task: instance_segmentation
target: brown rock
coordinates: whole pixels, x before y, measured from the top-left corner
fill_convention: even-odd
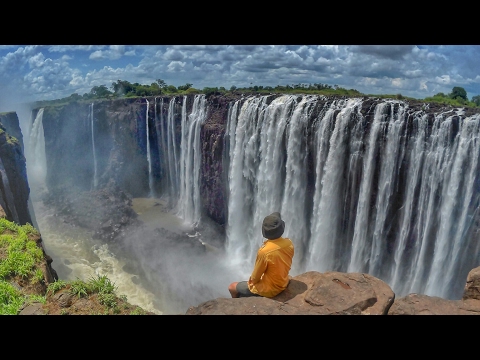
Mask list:
[[[20,311],[19,315],[46,315],[44,310],[43,309],[43,305],[40,303],[34,303],[26,307]]]
[[[472,299],[480,300],[480,267],[478,267],[471,270],[468,275],[464,290],[463,299],[463,300]]]
[[[273,298],[258,297],[240,298],[220,298],[208,301],[196,307],[191,307],[187,310],[186,315],[240,315],[244,314],[255,315],[377,315],[386,315],[394,299],[394,294],[387,284],[380,280],[366,274],[357,273],[323,272],[310,271],[292,278],[289,285],[285,291]]]
[[[53,300],[58,303],[59,306],[63,308],[68,307],[72,305],[73,297],[75,295],[73,295],[68,292],[59,292],[53,296]]]
[[[390,315],[463,315],[474,314],[480,310],[480,302],[477,304],[473,302],[465,302],[461,300],[449,300],[438,297],[425,295],[418,295],[420,294],[410,294],[395,301],[388,313]]]
[[[395,301],[388,313],[390,315],[480,315],[480,266],[471,270],[468,274],[463,296],[461,300],[449,300],[433,296],[414,294],[410,294]]]

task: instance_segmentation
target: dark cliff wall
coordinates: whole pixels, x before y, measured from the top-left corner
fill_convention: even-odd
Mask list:
[[[18,116],[16,112],[15,111],[0,114],[0,121],[4,126],[8,134],[17,139],[21,146],[23,152],[24,150],[24,143],[23,134],[21,130]]]
[[[89,138],[90,131],[87,120],[89,110],[88,105],[73,103],[65,106],[48,107],[44,109],[43,120],[47,169],[47,176],[46,181],[49,188],[54,188],[58,186],[62,186],[69,187],[74,186],[85,189],[90,188],[91,181],[93,175],[91,163],[92,153],[92,147]]]
[[[148,196],[148,165],[146,155],[146,140],[145,131],[146,101],[142,99],[122,99],[110,101],[102,101],[93,103],[93,122],[94,134],[92,138],[92,113],[91,104],[81,103],[71,103],[67,105],[50,107],[45,108],[43,118],[45,137],[45,148],[47,160],[47,184],[50,189],[63,186],[75,186],[83,190],[89,190],[93,188],[93,181],[95,173],[94,159],[95,157],[98,187],[102,187],[112,180],[123,189],[135,197]],[[158,156],[155,156],[156,164],[155,170],[158,168]]]
[[[76,187],[82,190],[93,189],[94,166],[93,141],[95,145],[95,155],[97,167],[98,187],[103,187],[111,181],[134,197],[148,197],[149,187],[146,136],[146,112],[148,99],[149,135],[149,142],[152,149],[151,154],[152,171],[154,179],[155,194],[161,194],[167,186],[166,171],[162,166],[162,148],[159,143],[160,133],[160,118],[166,119],[169,113],[169,105],[171,98],[166,97],[149,98],[121,99],[95,102],[93,106],[93,119],[94,135],[92,140],[91,103],[71,103],[66,105],[45,107],[43,117],[47,166],[47,185],[51,191],[58,187]],[[209,115],[201,134],[203,143],[202,160],[205,165],[202,168],[201,193],[205,213],[215,221],[222,224],[225,220],[225,195],[222,162],[223,141],[228,105],[227,98],[212,98]],[[175,98],[172,116],[176,128],[175,135],[176,143],[180,145],[183,96]],[[191,113],[194,95],[187,96],[186,113]]]
[[[209,113],[201,132],[202,154],[201,184],[200,185],[201,201],[205,211],[208,216],[218,223],[224,225],[226,221],[226,207],[228,200],[227,178],[228,170],[228,164],[223,157],[225,144],[225,129],[227,121],[229,105],[232,99],[221,97],[212,97],[209,102]]]
[[[14,112],[0,114],[0,204],[4,209],[8,220],[13,221],[21,225],[28,223],[32,224],[32,218],[29,211],[28,202],[30,191],[28,183],[26,167],[26,162],[23,151],[23,137],[20,128],[18,115]]]

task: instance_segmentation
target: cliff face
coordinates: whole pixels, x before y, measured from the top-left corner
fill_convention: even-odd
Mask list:
[[[61,186],[74,186],[83,190],[89,190],[94,187],[95,171],[97,171],[98,187],[104,187],[108,182],[113,180],[123,189],[135,197],[148,196],[148,170],[146,138],[146,124],[147,98],[139,99],[123,99],[95,102],[94,104],[72,103],[62,106],[49,107],[45,108],[43,116],[43,123],[45,135],[45,149],[47,161],[47,186],[52,189]],[[157,149],[152,155],[152,169],[155,177],[160,178],[162,169],[159,159],[155,125],[150,121],[149,128],[150,132],[149,137],[153,148]],[[178,105],[175,109],[175,122],[179,122],[181,104],[180,99]],[[153,103],[154,99],[150,99],[152,105],[149,109],[149,118],[155,110]]]
[[[149,167],[153,181],[153,192],[158,195],[166,192],[173,185],[168,178],[164,157],[166,152],[166,145],[162,143],[167,121],[174,125],[174,132],[168,134],[178,153],[181,140],[182,116],[188,116],[192,110],[194,95],[188,95],[184,104],[183,96],[175,97],[172,105],[168,96],[158,97],[132,98],[98,101],[92,104],[80,103],[72,103],[62,106],[45,107],[43,118],[47,164],[47,182],[50,192],[57,187],[67,188],[73,186],[82,190],[90,190],[105,187],[110,181],[134,197],[145,197],[149,195]],[[244,99],[243,95],[211,96],[207,99],[208,112],[200,133],[202,147],[201,154],[200,185],[201,213],[221,225],[227,222],[228,183],[227,177],[229,162],[226,150],[226,128],[228,113],[234,101]],[[306,162],[306,193],[313,193],[315,172],[313,123],[309,123],[304,135],[307,139]],[[372,122],[375,106],[383,99],[364,99],[362,113],[366,132]],[[409,112],[426,111],[431,123],[435,114],[444,110],[439,105],[431,104],[427,109],[423,102],[409,101]],[[322,110],[325,103],[319,102],[312,114],[318,113]],[[149,137],[150,155],[150,165],[148,160],[147,132]],[[471,115],[476,109],[466,109],[465,116]],[[267,101],[269,103],[279,95],[271,95]],[[378,183],[378,177],[371,180]],[[351,194],[352,199],[359,194]],[[148,132],[146,127],[148,115]],[[402,178],[400,184],[407,180]]]
[[[173,106],[169,105],[170,97],[122,99],[96,102],[92,104],[73,103],[63,106],[48,107],[44,109],[43,120],[47,166],[47,185],[51,191],[60,187],[67,188],[72,186],[84,190],[94,189],[95,168],[96,166],[97,187],[101,188],[112,182],[134,197],[145,197],[149,195],[149,164],[147,160],[146,126],[147,106],[149,122],[149,140],[154,192],[160,194],[169,186],[165,168],[161,160],[164,155],[160,137],[161,129],[160,117],[165,123],[167,118],[177,126],[173,138],[174,143],[179,147],[181,136],[181,126],[183,97],[176,98]],[[227,100],[214,98],[210,112],[201,133],[203,167],[201,171],[201,197],[205,213],[215,221],[221,224],[225,223],[225,196],[222,163],[223,139],[228,106]],[[187,115],[192,107],[193,97],[189,96],[186,102]]]
[[[227,185],[227,180],[228,164],[223,156],[225,145],[225,125],[227,122],[229,103],[232,99],[221,97],[217,98],[213,97],[210,103],[210,112],[201,133],[202,153],[201,186],[200,190],[201,196],[201,201],[205,210],[206,214],[216,222],[222,225],[226,222]]]
[[[6,214],[6,218],[21,225],[28,223],[32,224],[32,218],[29,211],[28,204],[30,189],[28,184],[26,168],[26,162],[23,151],[23,138],[19,124],[19,120],[15,112],[0,114],[0,198],[0,204],[3,208]]]

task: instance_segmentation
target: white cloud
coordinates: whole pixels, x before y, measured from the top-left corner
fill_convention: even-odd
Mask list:
[[[105,45],[53,45],[55,46],[50,46],[48,49],[49,52],[56,52],[77,51],[85,51],[89,52],[94,50],[98,50],[102,49],[106,47]]]
[[[115,60],[119,59],[124,56],[135,56],[135,49],[127,50],[126,46],[122,45],[111,45],[108,49],[102,50],[97,50],[92,52],[89,57],[90,60]]]
[[[28,59],[28,61],[30,68],[35,68],[43,66],[46,60],[44,55],[42,53],[38,53]]]
[[[17,88],[47,98],[77,92],[82,94],[97,85],[108,85],[118,80],[149,84],[160,78],[175,86],[192,82],[196,88],[223,86],[229,88],[233,85],[240,87],[254,85],[271,86],[302,83],[322,83],[356,89],[365,93],[401,91],[403,95],[422,98],[433,95],[432,91],[448,93],[453,86],[464,86],[469,96],[480,93],[480,46],[353,45],[143,45],[57,45],[53,46],[31,45],[20,46],[0,45],[0,89]]]
[[[184,69],[186,64],[187,63],[183,62],[177,61],[173,61],[168,64],[167,69],[170,72],[183,72],[186,70]]]

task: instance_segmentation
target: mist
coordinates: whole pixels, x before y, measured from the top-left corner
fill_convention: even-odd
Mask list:
[[[204,229],[202,233],[208,233],[207,237],[194,229],[187,230],[188,224],[184,223],[175,231],[170,231],[163,228],[130,230],[124,238],[124,249],[130,258],[135,258],[145,276],[148,283],[152,286],[150,290],[155,293],[159,306],[165,314],[182,314],[191,306],[196,306],[203,302],[221,297],[230,297],[227,286],[234,281],[246,280],[249,275],[239,272],[240,268],[233,266],[223,250],[205,242],[207,240],[213,243],[224,241],[220,234],[214,235],[209,229]],[[171,213],[164,216],[176,216]]]
[[[52,130],[43,122],[44,108],[30,110],[26,105],[18,114],[24,136],[27,169],[33,212],[47,252],[53,259],[52,266],[63,280],[86,279],[95,275],[106,275],[126,294],[129,301],[157,314],[184,314],[189,307],[219,297],[230,297],[228,286],[232,281],[247,280],[249,273],[228,257],[224,251],[225,233],[221,227],[189,208],[198,208],[198,199],[188,198],[189,189],[195,185],[186,180],[178,181],[186,186],[178,189],[178,198],[172,198],[168,191],[160,196],[154,196],[143,179],[136,179],[135,165],[130,169],[129,182],[136,183],[134,195],[125,191],[104,176],[95,177],[97,166],[104,175],[111,155],[105,149],[113,144],[108,135],[100,130],[101,125],[92,122],[93,106],[86,105],[85,122],[81,124],[66,125],[57,133],[63,152],[59,154],[45,146],[45,132]],[[59,167],[64,161],[66,153],[75,151],[84,155],[76,161],[75,170]],[[92,143],[78,145],[79,139],[72,139],[72,134],[79,135],[78,126],[92,138]],[[55,180],[49,184],[48,166],[55,166]],[[198,167],[184,154],[181,160]],[[49,159],[49,154],[56,154],[56,160]],[[90,157],[96,159],[93,169]],[[183,175],[191,177],[190,170]]]

